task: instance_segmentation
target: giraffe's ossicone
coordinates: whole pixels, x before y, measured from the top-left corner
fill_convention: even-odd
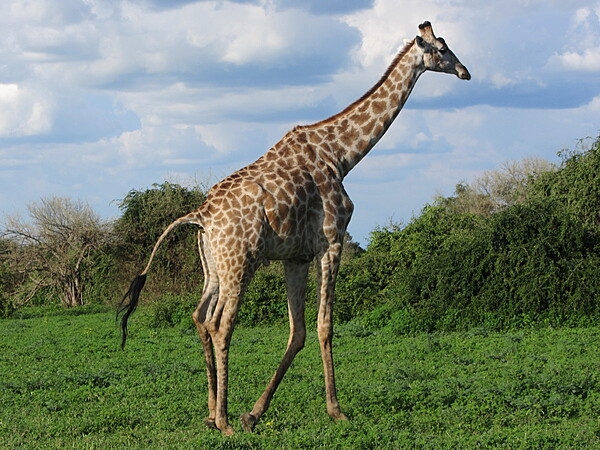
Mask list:
[[[123,346],[127,335],[127,321],[136,306],[153,258],[161,242],[179,224],[192,223],[199,227],[198,240],[204,278],[202,297],[192,316],[203,344],[208,380],[208,417],[204,423],[227,434],[234,433],[227,420],[228,352],[234,325],[243,294],[258,267],[270,260],[282,260],[284,264],[290,323],[290,337],[282,361],[250,413],[242,414],[242,427],[251,432],[268,407],[274,393],[295,356],[304,345],[306,332],[304,315],[307,277],[310,263],[316,259],[318,283],[318,332],[325,378],[327,412],[335,419],[346,419],[337,400],[332,352],[334,288],[340,262],[344,236],[353,211],[353,205],[343,186],[343,179],[382,137],[402,108],[420,75],[429,70],[453,74],[468,81],[471,76],[441,38],[436,38],[429,21],[419,25],[420,34],[400,51],[382,77],[365,95],[339,113],[315,124],[295,127],[261,157],[218,183],[210,190],[204,203],[196,210],[174,221],[157,240],[146,268],[134,281],[122,302]]]

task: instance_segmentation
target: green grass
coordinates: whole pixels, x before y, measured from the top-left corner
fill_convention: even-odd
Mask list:
[[[350,421],[339,424],[329,419],[325,411],[321,361],[315,332],[309,333],[306,348],[299,354],[253,435],[242,432],[238,417],[252,407],[278,363],[287,341],[287,327],[236,328],[232,344],[230,375],[230,419],[237,433],[228,439],[202,425],[206,412],[205,373],[199,340],[190,327],[156,329],[149,326],[152,317],[142,309],[132,317],[127,350],[119,350],[119,334],[112,312],[93,310],[77,315],[42,309],[16,318],[0,320],[0,448],[25,448],[256,449],[487,448],[600,448],[600,329],[532,329],[502,333],[471,332],[403,337],[385,331],[370,333],[354,323],[337,326],[334,340],[339,400]]]

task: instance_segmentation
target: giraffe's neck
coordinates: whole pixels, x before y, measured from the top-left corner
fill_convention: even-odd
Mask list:
[[[318,145],[320,157],[337,172],[341,180],[356,165],[383,136],[406,102],[419,76],[425,71],[422,52],[416,43],[412,40],[396,57],[380,81],[360,99],[335,116],[318,123],[300,128],[306,131],[308,141]]]

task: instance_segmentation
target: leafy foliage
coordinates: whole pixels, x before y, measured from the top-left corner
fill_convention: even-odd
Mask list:
[[[141,271],[157,239],[172,221],[198,208],[205,198],[205,192],[199,187],[189,189],[174,183],[165,182],[161,185],[155,184],[149,189],[143,191],[131,190],[119,204],[122,215],[114,224],[115,232],[119,237],[118,258],[125,274],[125,282]],[[201,288],[202,274],[197,243],[197,229],[193,227],[180,227],[175,229],[163,244],[154,262],[152,270],[154,275],[150,279],[145,291],[155,298],[166,293],[181,294],[195,291],[199,292]]]
[[[572,280],[573,273],[569,271],[572,265],[589,263],[586,259],[591,236],[573,216],[561,214],[551,202],[539,204],[515,205],[496,214],[473,230],[454,232],[446,237],[442,245],[426,258],[413,259],[411,266],[390,283],[390,297],[412,312],[417,329],[434,330],[462,329],[484,325],[497,329],[510,327],[523,318],[537,321],[547,319],[559,324],[564,320],[596,315],[598,311],[587,303],[573,309],[572,286],[582,280]],[[570,283],[564,283],[571,275]]]
[[[279,262],[273,262],[268,267],[263,267],[257,271],[244,296],[242,305],[239,312],[239,319],[242,324],[252,325],[276,322],[281,322],[288,317],[287,308],[287,299],[285,281],[282,264]]]
[[[191,316],[197,305],[199,300],[199,296],[193,294],[183,295],[185,294],[176,295],[167,293],[154,301],[150,306],[151,316],[149,326],[153,328],[157,328],[174,327],[184,329],[190,329],[194,328],[193,322]]]
[[[351,274],[341,277],[340,300],[352,302],[354,310],[368,310],[361,321],[372,328],[390,326],[399,333],[442,330],[460,330],[482,326],[492,329],[504,329],[530,323],[574,324],[597,322],[600,318],[600,308],[594,300],[598,294],[600,270],[600,224],[598,213],[600,209],[600,140],[596,140],[589,150],[570,154],[559,170],[552,170],[519,177],[517,187],[518,197],[508,196],[506,202],[494,209],[467,208],[464,203],[468,197],[461,187],[453,198],[438,199],[435,205],[427,207],[404,228],[396,227],[374,230],[367,251],[351,264],[361,270],[350,270]],[[479,196],[475,201],[481,205]]]
[[[0,318],[4,318],[9,316],[13,312],[16,307],[11,294],[22,281],[22,277],[18,275],[9,262],[10,255],[15,251],[16,244],[6,239],[0,239]]]
[[[439,197],[435,201],[458,213],[469,213],[486,216],[499,211],[506,207],[524,202],[532,185],[539,178],[555,171],[555,165],[543,159],[531,157],[527,157],[521,160],[503,163],[500,169],[485,172],[469,184],[462,183],[456,184],[455,195],[447,198]]]
[[[560,170],[556,172],[548,172],[542,175],[531,188],[529,195],[533,197],[551,198],[565,206],[571,214],[579,216],[585,225],[595,229],[600,229],[600,135],[596,140],[586,139],[580,141],[577,150],[564,150],[559,153],[564,159]]]

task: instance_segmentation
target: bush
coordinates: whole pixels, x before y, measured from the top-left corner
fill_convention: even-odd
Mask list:
[[[118,244],[113,252],[119,263],[122,284],[127,284],[145,265],[156,240],[173,220],[198,208],[205,198],[205,193],[199,188],[189,189],[173,183],[166,182],[160,185],[156,184],[144,191],[131,190],[119,204],[123,215],[114,223],[114,229],[118,239]],[[197,227],[182,226],[174,230],[163,243],[155,259],[145,292],[149,299],[159,298],[167,293],[184,294],[200,290],[202,285],[202,274],[197,243]]]
[[[398,261],[392,254],[382,251],[372,251],[341,264],[336,287],[336,295],[334,309],[334,314],[337,321],[346,322],[375,308],[382,300],[381,294],[398,266]]]
[[[256,273],[245,294],[242,303],[238,316],[239,322],[248,325],[254,325],[262,323],[281,322],[288,318],[287,307],[287,299],[283,267],[280,262],[273,262],[268,266],[260,268]]]
[[[341,268],[338,286],[338,313],[343,320],[358,318],[368,328],[390,327],[397,333],[461,330],[477,327],[497,330],[536,324],[572,325],[597,323],[600,318],[600,307],[596,301],[600,289],[600,138],[595,140],[588,150],[562,153],[567,156],[559,170],[538,171],[530,176],[520,174],[519,195],[493,208],[472,208],[464,204],[474,197],[480,205],[484,191],[468,197],[460,189],[454,197],[437,199],[435,205],[429,205],[404,228],[395,225],[374,231],[366,251]]]
[[[397,321],[396,329],[408,331],[437,331],[462,330],[474,327],[484,326],[495,329],[504,329],[527,322],[566,323],[578,323],[600,315],[600,310],[594,299],[600,273],[596,251],[599,241],[596,234],[558,203],[550,200],[535,200],[527,203],[514,205],[490,216],[488,220],[466,229],[457,228],[449,232],[444,225],[438,234],[430,237],[438,243],[437,247],[418,254],[414,252],[387,281],[387,285],[378,296],[390,306],[377,308],[369,317],[386,312],[389,325]],[[397,233],[408,234],[419,228],[415,220],[413,225]],[[397,241],[409,242],[415,238],[406,237]]]
[[[194,327],[192,318],[192,314],[196,307],[200,299],[199,295],[184,295],[166,294],[161,297],[154,300],[150,306],[150,326],[153,328],[180,327],[185,329]]]
[[[529,197],[535,197],[550,198],[562,204],[573,214],[578,215],[587,226],[600,230],[600,136],[594,140],[589,138],[580,140],[577,150],[563,150],[558,154],[564,159],[559,171],[546,173],[533,184],[528,193]]]

